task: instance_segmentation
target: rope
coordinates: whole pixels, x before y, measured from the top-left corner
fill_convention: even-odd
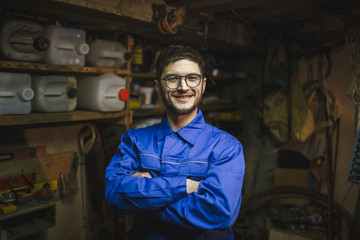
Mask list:
[[[359,74],[360,68],[360,28],[355,28],[357,29],[352,29],[347,32],[345,36],[345,42],[346,48],[350,51],[353,64],[354,72],[353,72],[351,81],[349,85],[346,93],[348,97],[350,97],[355,104],[360,104],[360,88],[359,90],[360,82],[360,78]]]

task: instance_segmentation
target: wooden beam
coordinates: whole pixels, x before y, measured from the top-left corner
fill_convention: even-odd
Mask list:
[[[229,4],[239,3],[239,1],[233,0],[225,0],[221,1],[215,0],[203,0],[199,1],[196,1],[191,3],[189,9],[192,10],[206,9],[209,8],[220,7],[229,6]]]
[[[215,0],[200,0],[196,1],[192,1],[189,3],[188,10],[198,10],[211,8],[218,7],[223,7],[236,4],[237,5],[239,5],[239,1],[235,0],[221,0],[223,1]],[[168,3],[168,4],[175,7],[180,7],[185,6],[186,8],[186,2],[182,1],[172,1]]]
[[[55,113],[33,113],[25,115],[6,115],[0,116],[0,126],[28,125],[36,124],[55,123],[60,123],[82,121],[102,120],[109,119],[119,119],[126,116],[127,111],[115,112],[97,112],[77,110],[76,111]]]
[[[3,71],[5,69],[15,71],[27,71],[34,72],[32,71],[41,72],[54,72],[77,73],[98,73],[96,74],[105,73],[113,73],[121,75],[128,75],[131,73],[129,69],[108,68],[80,66],[60,65],[55,65],[39,63],[24,62],[6,61],[0,61],[0,67]]]

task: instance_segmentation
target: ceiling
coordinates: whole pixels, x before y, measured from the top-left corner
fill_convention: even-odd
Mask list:
[[[269,28],[289,26],[296,24],[313,21],[329,17],[338,16],[346,17],[347,18],[352,15],[352,10],[360,3],[354,3],[358,1],[318,0],[189,0],[185,1],[173,0],[165,0],[166,4],[176,7],[184,6],[190,11],[204,11],[213,13],[215,17],[222,17],[243,22],[256,28]]]
[[[67,4],[75,0],[50,1],[46,0],[5,0],[0,11],[8,15],[8,11],[21,16],[36,16],[38,20],[46,20],[54,18],[77,23],[86,28],[94,30],[99,29],[114,32],[124,32],[135,36],[139,35],[149,39],[158,39],[164,42],[179,43],[186,43],[201,48],[207,49],[207,44],[216,48],[248,50],[252,50],[252,46],[259,46],[264,35],[267,31],[271,33],[278,29],[290,31],[296,34],[295,40],[312,39],[317,33],[325,43],[328,39],[337,44],[344,41],[345,27],[360,23],[360,8],[356,8],[360,3],[355,3],[357,1],[343,0],[339,5],[339,0],[180,0],[163,0],[166,4],[177,8],[184,7],[186,11],[186,23],[180,26],[177,34],[160,34],[157,22],[144,22],[131,18],[123,17],[117,14],[111,14],[87,7]],[[304,31],[304,25],[324,20],[330,18],[336,18],[337,22],[328,22],[326,31],[319,31],[319,26],[310,26],[312,36],[308,37]],[[209,30],[209,34],[197,34],[203,32],[202,17],[201,12],[215,19],[222,19],[227,21],[214,21],[213,31]],[[244,45],[242,41],[242,31],[237,32],[238,23],[242,24],[249,33]],[[121,0],[105,0],[109,2],[116,2]],[[229,20],[237,24],[227,24]]]

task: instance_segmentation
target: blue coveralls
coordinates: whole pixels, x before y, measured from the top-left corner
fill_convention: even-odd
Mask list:
[[[206,123],[201,111],[199,109],[196,117],[191,123],[174,133],[165,116],[161,123],[149,127],[138,129],[130,129],[123,134],[118,149],[106,170],[105,185],[105,192],[108,205],[118,210],[136,215],[134,228],[130,233],[130,237],[141,240],[150,239],[217,239],[221,240],[233,239],[232,226],[237,217],[240,207],[242,196],[241,191],[243,182],[245,167],[242,145],[235,137]],[[186,194],[186,178],[200,181],[198,193]],[[130,176],[134,173],[141,170],[151,172],[152,178]]]

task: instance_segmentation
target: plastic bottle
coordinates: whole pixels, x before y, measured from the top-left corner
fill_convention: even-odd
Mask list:
[[[31,78],[30,74],[24,73],[14,73],[0,72],[0,115],[11,114],[29,114],[31,111],[31,100],[35,94],[31,88]]]
[[[46,26],[46,32],[47,36],[51,43],[50,47],[46,52],[45,59],[45,63],[49,64],[62,65],[66,65],[85,66],[85,56],[89,51],[89,47],[86,42],[86,32],[81,29],[69,28],[54,26]]]
[[[143,49],[141,43],[137,43],[134,47],[132,51],[133,59],[132,58],[131,68],[132,72],[138,72],[136,73],[142,72],[143,60]]]
[[[127,51],[127,50],[122,44],[118,42],[99,39],[95,39],[88,42],[90,49],[89,53],[85,57],[87,64],[91,66],[102,67],[117,68],[121,68],[125,64],[131,59],[131,53]]]
[[[129,97],[129,92],[126,88],[126,80],[118,75],[111,73],[107,73],[97,76],[91,76],[80,79],[78,79],[78,105],[77,103],[78,108],[83,109],[95,111],[105,112],[122,111],[125,107],[125,102]]]
[[[72,76],[52,75],[47,76],[33,76],[31,85],[35,95],[32,101],[32,112],[65,112],[74,110],[76,108],[77,100],[77,85],[76,78]]]
[[[152,55],[152,51],[151,46],[147,41],[143,40],[144,41],[138,41],[136,45],[134,47],[132,51],[133,58],[131,67],[133,72],[137,72],[140,73],[144,72],[148,72],[150,71]]]
[[[35,22],[26,20],[8,19],[1,24],[0,37],[0,53],[3,58],[16,61],[40,62],[44,62],[46,51],[50,47],[50,42],[46,36],[44,27],[39,24]]]

